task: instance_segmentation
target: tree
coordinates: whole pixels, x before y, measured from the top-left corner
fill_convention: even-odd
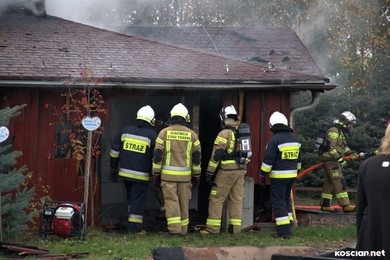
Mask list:
[[[59,109],[50,104],[45,104],[45,109],[50,107],[62,126],[62,133],[65,137],[65,143],[57,143],[56,151],[59,158],[72,158],[77,160],[79,174],[84,176],[84,197],[83,202],[86,208],[85,215],[87,219],[87,212],[89,208],[89,201],[91,201],[92,222],[91,225],[94,226],[94,195],[96,191],[97,183],[97,178],[91,186],[90,181],[92,179],[91,168],[91,159],[98,161],[101,152],[100,143],[100,138],[104,128],[99,124],[98,128],[92,131],[87,130],[83,125],[83,120],[87,118],[98,117],[104,117],[107,113],[104,105],[105,103],[103,96],[98,89],[104,78],[96,78],[88,68],[84,67],[82,72],[72,79],[72,85],[75,84],[79,86],[78,88],[68,88],[63,95],[67,100],[63,106]],[[66,87],[70,82],[65,82]],[[88,191],[92,190],[92,196]]]
[[[0,146],[0,190],[1,206],[0,210],[1,216],[1,238],[14,236],[23,230],[27,228],[27,224],[34,216],[35,212],[28,212],[28,208],[33,199],[35,192],[34,188],[27,187],[27,182],[30,176],[26,174],[27,168],[23,166],[19,168],[12,168],[18,162],[15,160],[23,154],[18,151],[12,151],[12,144],[0,145]],[[20,112],[26,105],[12,107],[8,107],[0,110],[0,126],[7,126],[11,118],[20,114]]]

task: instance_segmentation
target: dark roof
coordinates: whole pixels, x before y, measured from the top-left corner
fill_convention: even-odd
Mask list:
[[[319,81],[323,84],[314,84],[314,88],[324,88],[323,83],[329,80],[319,73],[305,73],[310,71],[309,66],[306,70],[269,69],[268,64],[256,64],[232,57],[223,53],[213,54],[209,52],[192,49],[188,46],[182,47],[177,44],[173,45],[167,41],[165,43],[136,36],[130,36],[50,16],[44,17],[37,17],[18,12],[19,13],[3,14],[0,20],[0,81],[12,80],[21,81],[59,81],[78,74],[85,65],[92,72],[95,77],[103,77],[105,82],[120,83],[165,83],[200,84],[204,83],[221,84],[244,84],[248,82],[257,82],[261,84],[290,84],[299,81]],[[245,46],[241,44],[236,46],[243,49],[235,52],[245,54]],[[295,60],[298,53],[291,51],[291,60]],[[302,45],[297,37],[298,42],[291,42],[295,45]],[[231,37],[232,31],[225,31]],[[272,34],[272,30],[268,29],[268,34]],[[278,56],[279,49],[274,48]],[[290,29],[289,36],[293,33]]]
[[[276,69],[294,71],[307,74],[322,75],[320,70],[312,58],[310,54],[293,29],[289,28],[271,28],[249,27],[173,27],[151,26],[128,26],[117,30],[130,35],[138,36],[164,43],[177,45],[200,50],[262,65],[267,65],[269,62],[274,65]]]

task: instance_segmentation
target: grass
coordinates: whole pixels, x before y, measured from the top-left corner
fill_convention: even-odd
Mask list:
[[[80,240],[76,237],[65,239],[53,235],[48,236],[46,240],[39,239],[38,235],[34,234],[25,235],[14,241],[6,241],[27,245],[34,245],[42,249],[48,249],[51,254],[61,254],[89,252],[89,259],[152,259],[152,250],[161,247],[199,247],[222,246],[309,246],[324,251],[340,248],[355,243],[356,234],[355,227],[350,226],[338,227],[308,227],[298,226],[293,229],[293,238],[286,240],[272,238],[268,232],[257,231],[243,232],[234,236],[228,233],[222,233],[218,235],[214,235],[203,236],[197,232],[193,232],[183,237],[167,237],[166,235],[158,233],[147,233],[143,235],[128,234],[113,232],[106,232],[99,229],[89,229],[84,240]]]

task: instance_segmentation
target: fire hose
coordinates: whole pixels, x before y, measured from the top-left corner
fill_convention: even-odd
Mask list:
[[[308,173],[312,171],[323,167],[324,166],[324,162],[320,162],[320,163],[314,165],[300,172],[297,176],[297,180],[298,180]],[[356,153],[352,155],[344,156],[343,159],[347,161],[352,159],[353,155],[356,158],[361,158],[375,154],[374,152],[370,152],[366,153],[360,152],[362,153]]]
[[[320,162],[320,163],[314,165],[300,172],[297,176],[297,181],[305,175],[317,169],[324,167],[324,162]],[[361,152],[359,153],[357,153],[346,156],[343,157],[344,160],[351,160],[352,158],[353,157],[357,159],[358,158],[368,157],[377,154],[374,152],[369,152],[365,153]],[[297,225],[297,221],[295,209],[293,193],[291,189],[291,199],[294,223],[295,227]]]

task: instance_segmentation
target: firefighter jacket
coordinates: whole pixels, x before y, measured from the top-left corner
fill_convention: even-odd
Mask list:
[[[153,162],[153,175],[161,175],[161,180],[165,181],[180,182],[190,182],[192,176],[196,177],[200,176],[201,170],[200,163],[201,165],[201,145],[197,135],[194,131],[179,123],[176,123],[160,131],[156,140],[155,152]]]
[[[234,124],[232,123],[230,124],[232,128],[227,128],[220,131],[214,142],[211,158],[208,164],[207,172],[211,173],[215,173],[218,166],[224,170],[241,170],[246,168],[245,165],[239,163],[240,156],[239,152],[239,148],[237,144],[235,129],[238,127],[239,122],[238,121]]]
[[[352,153],[351,149],[347,146],[345,135],[338,125],[333,125],[335,126],[330,127],[325,134],[325,138],[327,146],[330,149],[322,154],[322,160],[326,161],[329,160],[336,160],[345,155]]]
[[[264,158],[261,166],[261,170],[264,174],[270,173],[270,178],[296,178],[299,169],[301,169],[301,145],[296,137],[292,134],[290,129],[286,127],[286,129],[281,129],[277,131],[274,131],[274,134],[269,141],[267,145]]]
[[[155,142],[157,135],[148,123],[143,122],[138,126],[128,126],[125,128],[117,135],[112,144],[110,154],[110,163],[111,169],[117,169],[119,163],[119,170],[118,175],[133,180],[143,182],[149,181],[152,170],[152,161]]]

